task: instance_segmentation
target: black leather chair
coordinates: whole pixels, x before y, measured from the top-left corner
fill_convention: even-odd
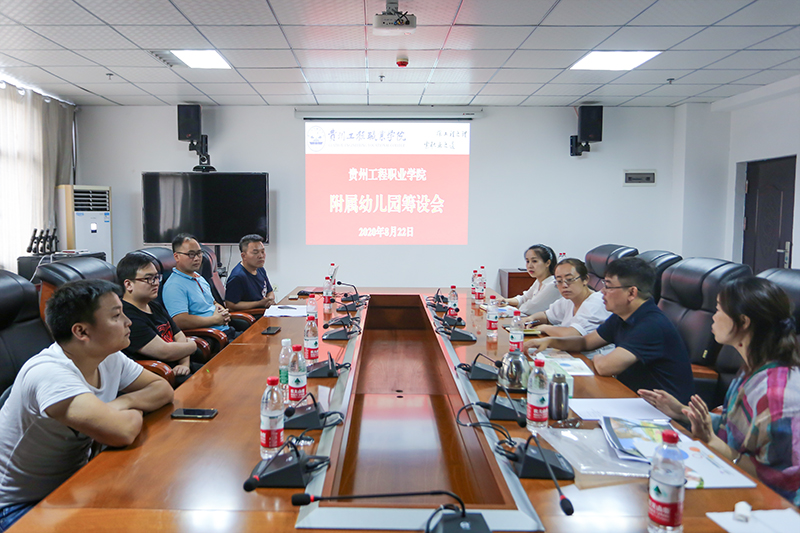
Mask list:
[[[671,252],[660,250],[651,250],[639,254],[638,257],[646,261],[649,265],[653,267],[656,273],[656,279],[653,291],[653,298],[655,303],[659,302],[661,291],[661,278],[664,272],[667,268],[680,261],[682,257]]]
[[[85,279],[102,279],[116,283],[116,270],[112,264],[95,257],[76,257],[62,259],[51,263],[39,265],[35,272],[32,280],[34,284],[40,285],[40,314],[43,318],[45,305],[56,289],[67,282]]]
[[[611,244],[605,244],[597,247],[586,253],[585,262],[588,272],[589,285],[597,292],[602,288],[602,282],[608,265],[615,260],[625,257],[637,256],[638,252],[636,248],[621,245]]]
[[[676,263],[665,270],[662,277],[661,296],[658,306],[668,316],[679,332],[686,346],[692,364],[696,392],[708,403],[713,403],[718,375],[714,368],[721,346],[715,341],[711,330],[712,318],[716,309],[716,298],[723,281],[753,274],[749,266],[718,259],[706,258],[689,258]]]
[[[0,394],[0,406],[2,406],[18,372],[26,361],[51,344],[53,340],[39,313],[39,296],[34,285],[24,278],[8,271],[0,270]]]
[[[217,257],[214,251],[208,246],[202,245],[203,259],[199,274],[204,277],[209,284],[211,288],[215,301],[221,305],[225,306],[225,286],[220,277],[217,268]],[[246,312],[230,312],[231,318],[230,325],[238,331],[244,331],[257,321],[256,315]],[[260,314],[263,315],[263,309]]]

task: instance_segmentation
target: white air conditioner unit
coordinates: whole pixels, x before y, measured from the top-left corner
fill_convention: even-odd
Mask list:
[[[59,185],[56,194],[57,223],[59,246],[60,250],[83,250],[93,252],[105,252],[107,261],[113,264],[112,255],[111,193],[110,187],[73,185]]]

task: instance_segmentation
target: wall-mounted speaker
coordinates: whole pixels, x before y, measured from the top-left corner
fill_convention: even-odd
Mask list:
[[[178,105],[178,137],[180,141],[199,141],[201,136],[201,105]]]
[[[602,142],[603,106],[578,106],[578,141],[582,143]]]

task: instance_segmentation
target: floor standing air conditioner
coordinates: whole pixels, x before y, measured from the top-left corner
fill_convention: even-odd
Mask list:
[[[76,250],[106,253],[106,261],[112,262],[111,194],[110,187],[74,185],[59,185],[56,191],[59,247],[63,250]]]

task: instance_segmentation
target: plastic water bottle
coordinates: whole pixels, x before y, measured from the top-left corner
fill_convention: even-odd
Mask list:
[[[662,431],[662,445],[656,449],[651,464],[649,483],[648,532],[653,533],[659,533],[668,532],[679,533],[683,531],[682,519],[683,515],[685,474],[683,456],[677,445],[679,438],[677,433],[672,430]]]
[[[310,293],[306,300],[306,310],[307,316],[313,316],[316,322],[318,316],[318,312],[317,308],[316,297]]]
[[[477,277],[476,286],[476,300],[480,303],[484,301],[485,297],[485,287],[486,289],[485,281],[482,274],[478,273]]]
[[[486,318],[487,337],[493,339],[497,339],[498,334],[499,309],[495,295],[491,295],[490,297]]]
[[[307,318],[304,330],[304,357],[306,361],[315,362],[319,356],[319,345],[317,321],[310,314]]]
[[[306,361],[303,355],[303,348],[300,344],[292,346],[292,353],[289,360],[288,377],[289,402],[298,402],[306,395],[307,389],[307,378]]]
[[[324,312],[329,312],[332,310],[333,290],[333,285],[330,277],[326,275],[323,287],[323,308]]]
[[[516,351],[523,352],[524,336],[524,328],[520,310],[516,309],[515,308],[509,331],[510,346],[508,351]]]
[[[450,291],[448,295],[448,306],[447,315],[451,317],[456,317],[457,313],[456,309],[458,308],[458,296],[455,285],[451,285]]]
[[[272,376],[267,379],[267,386],[261,400],[261,411],[260,434],[261,455],[262,459],[268,459],[276,455],[279,449],[284,443],[284,401],[279,379],[277,376]]]
[[[535,433],[540,429],[547,427],[548,419],[549,398],[548,381],[545,369],[545,363],[544,359],[538,358],[534,362],[534,368],[529,377],[527,387],[527,428],[531,433]]]
[[[336,282],[336,264],[332,262],[330,265],[329,269],[328,276],[326,276],[330,278],[332,287],[335,286]]]
[[[474,269],[471,278],[471,295],[473,299],[477,299],[476,293],[477,273],[477,269]]]
[[[288,376],[289,362],[292,351],[292,346],[290,338],[284,338],[281,342],[282,347],[279,356],[279,382],[280,382],[284,399],[288,399]]]

